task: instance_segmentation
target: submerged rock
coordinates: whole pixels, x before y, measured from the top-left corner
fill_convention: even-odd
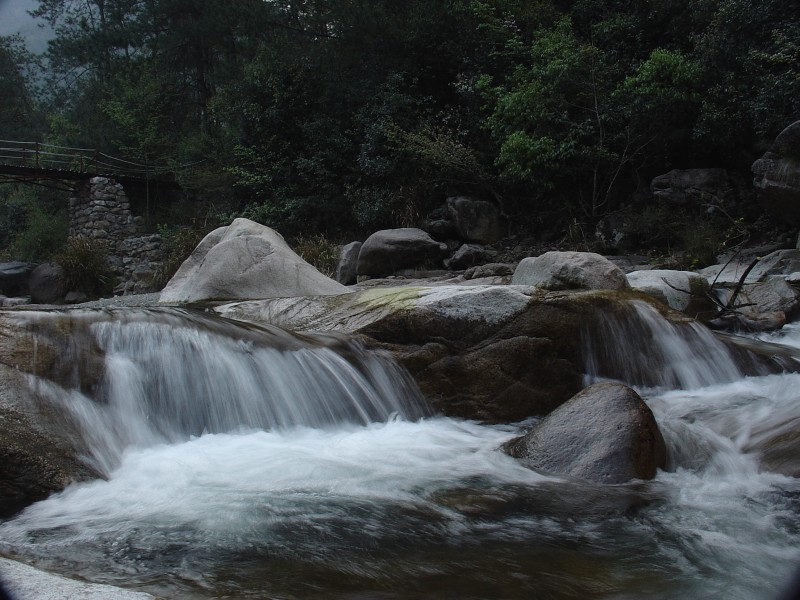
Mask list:
[[[220,228],[210,233],[205,237],[163,290],[159,299],[160,303],[177,304],[207,301],[340,294],[349,292],[348,288],[324,275],[291,250],[281,235],[269,228],[249,220],[239,218],[229,226]]]
[[[548,415],[527,434],[507,443],[504,448],[510,455],[521,460],[531,468],[554,474],[566,475],[599,483],[610,484],[624,483],[634,479],[653,479],[658,469],[666,466],[666,445],[652,412],[638,394],[629,387],[616,383],[600,383],[588,387]]]

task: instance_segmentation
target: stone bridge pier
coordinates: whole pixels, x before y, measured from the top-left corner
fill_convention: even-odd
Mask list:
[[[114,293],[119,294],[154,292],[153,277],[165,258],[165,250],[161,236],[157,234],[143,234],[141,230],[143,219],[132,215],[128,198],[121,184],[112,179],[104,177],[95,177],[80,186],[69,200],[70,237],[82,236],[95,240],[106,250],[110,264],[117,278]]]

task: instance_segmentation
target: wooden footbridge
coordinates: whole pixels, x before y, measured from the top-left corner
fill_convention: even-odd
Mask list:
[[[0,140],[0,182],[41,182],[46,181],[63,182],[69,186],[86,181],[92,177],[101,176],[112,178],[122,184],[143,184],[147,182],[157,182],[161,184],[175,185],[173,168],[145,164],[111,156],[95,149],[75,148],[35,142]]]

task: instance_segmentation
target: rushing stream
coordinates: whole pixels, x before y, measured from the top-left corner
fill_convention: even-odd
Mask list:
[[[675,328],[641,305],[632,330],[608,331],[587,342],[587,379],[613,376],[638,386],[663,430],[670,456],[670,467],[650,482],[603,486],[534,473],[497,449],[525,425],[493,426],[431,415],[409,378],[386,357],[368,353],[354,344],[330,338],[300,338],[272,330],[227,331],[237,325],[173,313],[94,325],[92,333],[107,357],[102,408],[80,394],[38,384],[82,424],[93,463],[109,478],[75,485],[0,524],[0,552],[48,569],[172,598],[454,598],[774,599],[800,563],[800,483],[765,467],[800,465],[800,374],[743,377],[727,349],[703,329]],[[789,329],[777,342],[800,349],[800,329]]]

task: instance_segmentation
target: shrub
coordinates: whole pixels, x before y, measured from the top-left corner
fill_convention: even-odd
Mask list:
[[[21,185],[6,192],[0,200],[0,240],[5,240],[0,251],[9,258],[34,262],[42,262],[50,259],[64,246],[69,232],[69,221],[63,207],[58,205],[52,206],[33,191]]]
[[[115,283],[115,277],[109,263],[105,244],[89,237],[83,236],[75,236],[68,239],[62,251],[55,257],[55,261],[64,269],[67,287],[71,291],[80,291],[94,298],[112,295]]]
[[[294,238],[290,244],[293,250],[307,262],[316,268],[322,273],[329,277],[333,277],[338,261],[338,246],[321,234],[307,237],[301,235]]]

